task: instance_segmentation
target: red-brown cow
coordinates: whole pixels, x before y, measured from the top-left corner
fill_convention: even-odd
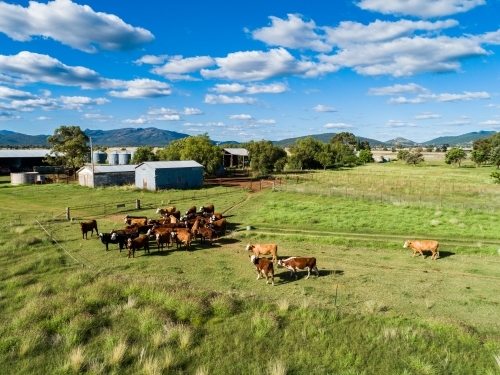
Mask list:
[[[163,250],[163,245],[166,244],[167,250],[170,246],[171,240],[171,236],[170,232],[166,232],[168,233],[157,233],[156,236],[156,241],[158,248],[158,250]]]
[[[190,250],[191,240],[192,242],[192,236],[190,232],[188,231],[177,231],[171,233],[172,240],[176,239],[177,249],[183,242],[186,246],[186,250]]]
[[[271,281],[273,286],[274,286],[274,269],[273,262],[266,258],[259,258],[254,255],[251,255],[250,258],[251,262],[255,265],[258,276],[257,275],[257,280],[259,280],[261,275],[261,274],[266,277],[266,284],[270,283],[269,282],[268,278],[270,273],[271,277]]]
[[[272,256],[272,261],[275,262],[277,261],[277,256],[278,246],[275,244],[247,244],[246,249],[248,251],[252,251],[255,256],[259,258],[259,255],[266,255],[271,254]]]
[[[142,235],[134,239],[129,238],[127,243],[128,253],[128,257],[129,259],[131,254],[135,259],[135,251],[144,248],[144,251],[149,253],[149,240],[148,236],[144,235]]]
[[[413,251],[413,258],[418,251],[422,255],[423,260],[425,257],[422,251],[431,251],[432,254],[431,259],[436,260],[439,256],[439,245],[438,241],[432,240],[425,240],[411,241],[407,240],[402,247],[407,248],[411,248]]]
[[[91,237],[92,237],[94,229],[95,229],[96,233],[96,236],[99,232],[98,231],[97,224],[96,220],[91,220],[87,222],[79,222],[82,234],[82,238],[88,239],[87,234],[88,231],[91,231]]]
[[[295,274],[295,278],[297,281],[298,277],[296,271],[298,270],[302,270],[307,268],[308,272],[306,279],[308,279],[311,273],[311,270],[314,270],[317,276],[319,277],[319,273],[318,269],[316,265],[316,258],[312,257],[291,257],[286,259],[278,261],[278,266],[285,267],[291,271],[291,276]]]

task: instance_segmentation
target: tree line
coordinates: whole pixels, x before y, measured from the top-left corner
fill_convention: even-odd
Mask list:
[[[293,170],[348,167],[364,164],[374,161],[368,141],[362,142],[351,133],[341,132],[333,136],[327,144],[310,137],[299,139],[287,150],[266,140],[253,141],[233,146],[239,148],[245,148],[248,152],[248,159],[251,170],[261,175],[267,175],[273,172],[281,172],[287,169]],[[152,146],[144,146],[138,147],[132,158],[131,163],[135,164],[148,161],[164,161],[193,160],[203,165],[205,177],[215,176],[220,169],[223,162],[222,149],[213,142],[206,133],[173,141],[168,145],[155,151]],[[64,165],[68,168],[75,170],[88,162],[90,153],[89,138],[78,126],[61,126],[55,130],[53,135],[48,137],[47,141],[51,147],[51,155],[46,155],[45,162],[51,165]],[[94,150],[103,149],[100,145],[95,145]]]

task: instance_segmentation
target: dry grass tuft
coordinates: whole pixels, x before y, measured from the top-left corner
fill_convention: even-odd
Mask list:
[[[452,218],[448,220],[450,222],[448,223],[454,224],[458,224],[459,222],[459,220],[455,218]]]
[[[164,354],[164,364],[163,362],[164,369],[168,371],[169,369],[175,365],[175,359],[174,355],[170,350],[166,350]]]
[[[392,339],[397,338],[398,334],[398,332],[397,328],[389,327],[391,328],[385,328],[384,331],[384,336],[385,340],[388,340]]]
[[[80,346],[77,347],[77,348],[73,350],[70,354],[70,360],[69,364],[72,369],[77,373],[81,371],[84,365],[85,361],[85,356],[84,349]]]
[[[201,367],[200,367],[196,370],[195,375],[208,375],[209,373],[207,369],[203,366]]]
[[[288,300],[282,299],[277,302],[277,304],[278,310],[281,312],[287,312],[289,309],[290,304]]]
[[[162,368],[158,360],[152,356],[149,356],[149,357],[145,359],[143,366],[144,373],[147,375],[158,375],[162,374]]]
[[[179,338],[179,345],[181,349],[185,349],[188,348],[191,343],[192,337],[192,332],[190,328],[186,326],[179,326],[178,330]]]
[[[128,297],[128,301],[127,302],[124,306],[125,309],[128,309],[134,307],[136,303],[136,298],[132,296],[129,295]]]
[[[283,361],[279,360],[271,360],[268,364],[267,369],[267,373],[270,375],[286,375],[287,373],[287,369],[286,365]]]
[[[440,211],[436,211],[434,215],[437,217],[439,217],[443,215],[444,214]]]
[[[437,226],[441,223],[439,222],[441,221],[434,219],[430,221],[430,225],[433,226]]]
[[[127,342],[121,341],[113,348],[111,353],[110,364],[114,366],[120,366],[123,361],[128,348]]]
[[[496,362],[500,369],[500,353],[497,354],[494,354],[493,356]]]

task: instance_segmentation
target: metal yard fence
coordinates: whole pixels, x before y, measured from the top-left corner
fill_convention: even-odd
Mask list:
[[[59,213],[59,216],[64,216],[66,220],[75,219],[82,220],[88,218],[95,218],[121,214],[128,214],[140,216],[142,211],[154,209],[171,205],[176,205],[192,201],[198,199],[209,199],[216,196],[219,197],[222,195],[230,197],[233,194],[238,193],[236,189],[226,188],[221,191],[220,188],[215,194],[207,190],[186,190],[181,192],[177,192],[175,198],[169,198],[168,191],[164,194],[159,194],[152,197],[148,197],[134,200],[100,203],[67,207],[65,214]]]

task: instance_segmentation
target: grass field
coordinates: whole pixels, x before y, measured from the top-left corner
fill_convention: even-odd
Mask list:
[[[454,183],[453,191],[444,190],[443,197],[458,194],[468,203],[480,198],[468,192],[466,186],[481,191],[481,180],[490,197],[496,200],[495,185],[486,182],[489,168],[413,167],[386,163],[344,171],[317,172],[312,180],[288,181],[288,188],[255,192],[217,187],[191,191],[147,192],[124,188],[90,189],[68,185],[18,186],[0,185],[1,218],[5,229],[0,235],[0,310],[4,318],[0,330],[0,372],[31,374],[112,373],[183,374],[500,374],[500,300],[500,238],[496,230],[500,217],[498,211],[401,203],[322,193],[319,186],[350,178],[350,187],[362,192],[369,186],[354,177],[360,174],[375,182],[377,176],[429,176],[429,182],[441,179],[427,171],[438,171],[442,180]],[[155,206],[170,203],[183,210],[192,205],[215,204],[216,211],[225,213],[231,232],[212,246],[195,244],[192,252],[174,249],[158,253],[154,245],[149,256],[140,251],[134,260],[111,244],[108,253],[97,238],[82,239],[77,220],[97,217],[100,232],[122,227],[124,214],[154,216]],[[276,269],[275,288],[259,280],[244,248],[247,242],[278,243],[278,256],[306,255],[317,257],[321,277],[306,279],[303,271],[295,282],[284,269]],[[435,261],[412,256],[411,250],[401,248],[405,239],[426,237],[440,240],[441,258]],[[385,178],[384,187],[398,189],[397,178]],[[72,210],[73,222],[64,220],[65,207],[81,207]],[[141,200],[142,211],[133,210],[136,198]],[[291,187],[311,188],[307,195]],[[42,227],[58,242],[53,242]]]

